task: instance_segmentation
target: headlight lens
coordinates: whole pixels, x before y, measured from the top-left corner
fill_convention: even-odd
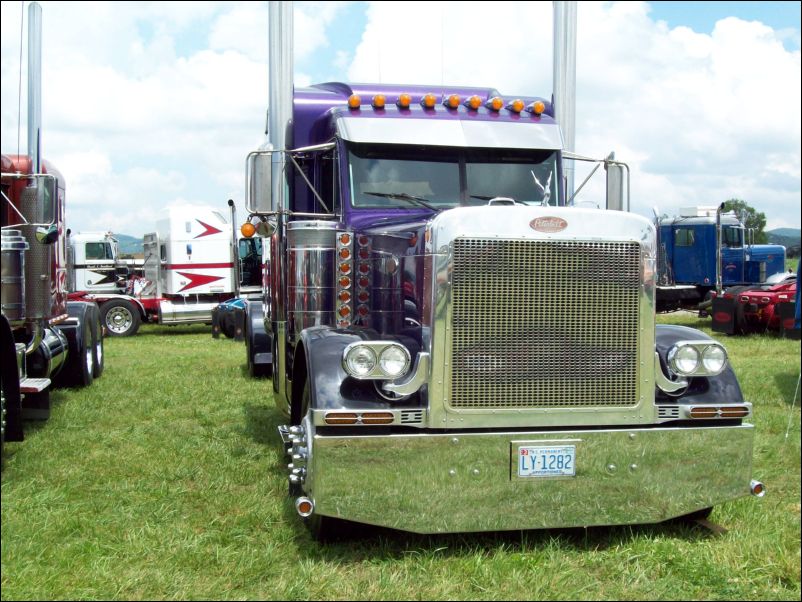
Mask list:
[[[370,373],[376,367],[376,356],[373,350],[367,346],[357,345],[348,351],[346,358],[347,367],[352,374],[356,376],[364,376]]]
[[[696,348],[689,346],[682,346],[675,348],[675,352],[671,358],[674,369],[681,374],[685,375],[689,375],[696,371],[699,364],[699,353]]]
[[[719,374],[724,368],[727,361],[727,354],[723,347],[716,345],[711,345],[703,351],[702,360],[706,371],[712,374]]]
[[[405,349],[399,346],[389,346],[382,351],[380,355],[379,362],[380,369],[390,378],[396,378],[405,372],[409,364],[409,356]]]
[[[719,343],[709,340],[696,340],[692,341],[679,341],[668,352],[667,359],[670,369],[675,373],[681,376],[715,376],[721,373],[727,365],[728,358],[725,348]]]

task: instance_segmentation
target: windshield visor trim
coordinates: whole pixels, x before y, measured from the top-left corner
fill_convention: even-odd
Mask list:
[[[501,123],[497,122],[455,120],[364,118],[340,117],[337,121],[337,130],[340,137],[351,142],[430,145],[439,146],[559,150],[563,148],[559,127],[555,124],[508,122]]]

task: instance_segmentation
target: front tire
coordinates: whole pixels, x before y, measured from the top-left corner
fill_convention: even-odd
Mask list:
[[[122,337],[135,335],[137,332],[141,323],[141,318],[138,310],[131,302],[120,299],[114,299],[103,304],[101,311],[102,322],[109,336],[118,336]]]
[[[92,337],[93,345],[93,365],[92,370],[93,378],[96,379],[100,377],[104,370],[104,335],[99,306],[94,305],[88,313],[91,314]]]
[[[80,338],[80,343],[78,349],[79,356],[74,379],[75,384],[80,387],[86,387],[91,385],[94,379],[93,375],[94,363],[95,344],[93,334],[92,320],[91,311],[86,311],[82,325],[82,331],[83,335]]]

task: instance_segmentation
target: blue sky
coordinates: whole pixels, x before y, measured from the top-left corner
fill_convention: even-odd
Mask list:
[[[199,202],[220,207],[231,197],[242,207],[245,155],[262,143],[267,99],[267,9],[261,2],[44,2],[44,153],[67,177],[70,226],[75,230],[108,230],[139,236],[152,229],[163,206]],[[688,205],[713,205],[732,197],[743,198],[768,216],[769,227],[800,227],[800,2],[633,2],[579,2],[577,62],[577,152],[602,157],[612,150],[632,168],[633,210],[649,216],[654,205],[669,213]],[[464,3],[408,2],[295,2],[295,85],[334,80],[491,86],[506,94],[551,95],[551,2],[497,2],[469,11]],[[16,153],[20,2],[2,2],[2,151]],[[592,198],[600,192],[590,184],[583,193]]]
[[[724,17],[732,16],[747,20],[758,20],[776,29],[796,28],[798,35],[800,24],[800,1],[767,2],[763,1],[738,1],[734,2],[712,1],[654,1],[649,3],[651,7],[651,17],[664,20],[672,27],[685,25],[700,33],[711,33],[715,23]],[[797,36],[796,48],[799,49],[799,41]],[[787,46],[792,49],[793,42]]]

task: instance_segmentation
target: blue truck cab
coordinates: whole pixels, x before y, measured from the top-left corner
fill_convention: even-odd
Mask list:
[[[699,207],[682,209],[679,216],[664,218],[659,221],[658,234],[659,238],[657,306],[658,311],[686,308],[698,309],[717,285],[717,236],[716,208]],[[733,213],[721,214],[721,287],[763,283],[770,276],[785,270],[785,249],[782,245],[750,244],[750,233]]]

